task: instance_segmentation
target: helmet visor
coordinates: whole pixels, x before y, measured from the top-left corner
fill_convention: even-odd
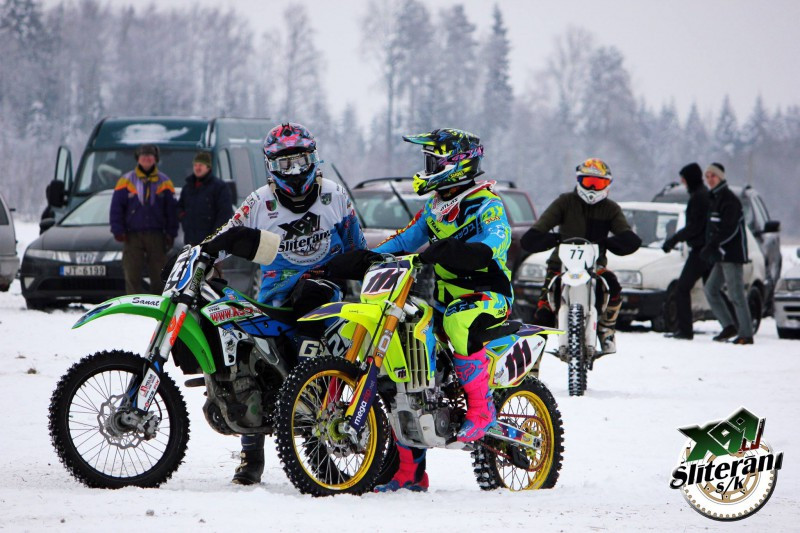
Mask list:
[[[592,176],[578,176],[577,180],[580,185],[585,189],[589,190],[600,191],[606,189],[610,185],[611,181],[610,179],[600,177]]]
[[[284,175],[301,175],[306,173],[312,165],[318,161],[318,157],[315,151],[310,153],[301,153],[278,157],[271,159],[267,159],[267,163],[268,169],[272,172]]]

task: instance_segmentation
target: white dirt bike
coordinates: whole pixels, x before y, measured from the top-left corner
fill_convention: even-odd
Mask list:
[[[599,255],[599,246],[581,238],[571,238],[564,241],[558,246],[558,255],[562,265],[562,271],[558,276],[554,276],[548,287],[548,300],[552,309],[558,309],[557,318],[557,328],[566,331],[567,335],[558,337],[559,345],[555,355],[568,364],[568,388],[570,396],[582,396],[587,388],[587,372],[592,369],[593,362],[603,354],[597,348],[597,327],[598,323],[597,294],[597,282],[603,285],[603,301],[600,310],[604,311],[608,303],[608,286],[605,280],[595,272],[596,262]],[[561,305],[555,305],[558,298]]]

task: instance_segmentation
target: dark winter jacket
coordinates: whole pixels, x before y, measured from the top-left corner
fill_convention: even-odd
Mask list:
[[[128,233],[151,231],[160,231],[174,239],[178,231],[177,208],[173,183],[165,174],[159,172],[155,166],[147,175],[138,165],[134,170],[123,175],[117,182],[112,198],[110,213],[111,232],[115,235],[124,235]]]
[[[562,194],[552,202],[530,229],[521,238],[521,247],[530,252],[537,252],[546,250],[555,246],[562,240],[577,237],[583,238],[599,245],[600,255],[597,262],[598,266],[605,266],[607,262],[605,253],[606,249],[618,255],[627,255],[637,250],[641,245],[641,240],[632,230],[621,209],[617,203],[607,198],[591,206],[581,199],[577,191]],[[548,261],[548,267],[558,271],[562,266],[555,249]],[[559,227],[559,233],[548,233],[557,226]]]
[[[686,210],[686,221],[685,226],[678,231],[668,240],[669,248],[673,248],[678,242],[686,242],[691,248],[699,251],[704,246],[705,242],[706,226],[710,204],[709,191],[700,178],[695,181],[684,176],[687,182],[687,188],[690,194]]]
[[[717,262],[744,263],[749,262],[744,217],[741,201],[729,188],[727,182],[723,180],[709,193],[710,203],[706,233],[706,244],[701,255],[710,262]]]
[[[198,244],[229,220],[233,215],[233,209],[230,189],[222,180],[209,174],[203,179],[199,179],[193,174],[187,177],[178,202],[178,214],[184,234],[184,243],[193,245]]]

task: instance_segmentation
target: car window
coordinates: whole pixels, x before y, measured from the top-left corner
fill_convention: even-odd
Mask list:
[[[363,220],[365,226],[369,228],[396,229],[402,228],[407,225],[410,220],[409,214],[392,191],[372,191],[356,190],[353,194],[357,209]],[[414,196],[404,196],[403,198],[413,216],[425,205],[425,199]]]
[[[761,219],[762,227],[767,223],[770,219],[768,212],[764,203],[761,197],[756,194],[754,194],[752,198],[754,206],[757,212],[757,216]]]
[[[535,222],[535,215],[526,194],[521,192],[503,191],[500,195],[506,208],[511,222],[515,224],[531,224]]]
[[[230,154],[232,171],[236,184],[238,194],[246,195],[254,190],[254,182],[249,149],[241,147],[235,147],[230,149]]]
[[[113,189],[121,176],[135,168],[136,162],[133,155],[134,147],[122,150],[93,151],[85,154],[76,185],[76,192],[80,194],[87,194],[109,189]],[[189,151],[163,150],[162,148],[157,166],[159,170],[170,178],[176,186],[182,186],[184,178],[192,172],[192,162],[195,152]]]
[[[9,216],[2,201],[0,201],[0,225],[9,225]]]
[[[742,203],[743,213],[746,225],[752,230],[750,231],[756,232],[758,228],[756,221],[754,211],[750,199],[744,196]]]
[[[675,213],[668,213],[648,210],[634,209],[623,209],[623,213],[630,224],[633,230],[642,240],[642,246],[657,248],[661,246],[666,238],[674,234],[677,228],[679,214]]]
[[[104,225],[110,225],[110,209],[112,194],[100,194],[89,198],[79,206],[64,217],[59,225],[65,226]]]

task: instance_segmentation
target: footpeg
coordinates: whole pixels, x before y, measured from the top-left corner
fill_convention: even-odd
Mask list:
[[[197,378],[192,378],[185,381],[184,385],[189,388],[205,386],[205,381],[204,377],[195,377]]]

